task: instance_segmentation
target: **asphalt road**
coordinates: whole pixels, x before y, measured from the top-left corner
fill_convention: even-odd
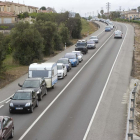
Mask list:
[[[44,96],[43,100],[39,103],[39,107],[35,109],[32,114],[25,113],[21,113],[9,114],[8,109],[8,103],[2,102],[1,105],[5,105],[0,109],[0,115],[4,115],[13,117],[15,126],[15,136],[13,140],[23,139],[28,140],[82,140],[87,130],[88,126],[96,107],[104,87],[113,64],[124,39],[114,39],[112,35],[113,31],[109,32],[105,32],[101,33],[104,28],[104,24],[100,23],[101,29],[94,34],[99,35],[99,42],[94,50],[89,50],[88,54],[84,56],[84,61],[70,71],[65,79],[59,81],[55,87],[55,89],[49,90],[47,96]],[[126,27],[122,24],[116,23],[117,28],[123,31],[124,37],[126,33]],[[0,95],[2,98],[0,99],[5,99],[12,94],[8,88],[4,88],[0,92],[5,90],[9,93],[5,95],[4,94]],[[64,52],[63,52],[50,60],[51,61],[56,61],[58,57],[62,57]],[[74,46],[66,50],[67,51],[74,50]],[[30,130],[24,135],[23,135],[26,130]],[[12,89],[17,89],[16,85]],[[70,83],[69,83],[71,79],[74,80]],[[62,92],[62,90],[66,85],[66,87]],[[26,76],[23,78],[22,76],[22,81]],[[75,76],[76,72],[78,74]],[[32,122],[34,124],[31,126]],[[14,84],[17,84],[16,81]]]

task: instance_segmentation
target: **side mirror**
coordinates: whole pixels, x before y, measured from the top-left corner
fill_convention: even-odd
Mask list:
[[[11,100],[14,98],[10,97]]]
[[[19,82],[18,85],[20,87],[22,87],[22,84],[21,86]]]
[[[76,44],[75,46],[77,46]]]

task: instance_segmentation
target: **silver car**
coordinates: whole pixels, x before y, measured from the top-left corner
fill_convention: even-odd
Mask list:
[[[122,38],[122,33],[123,35],[122,31],[118,30],[117,29],[114,33],[114,38]]]
[[[79,62],[83,61],[83,53],[82,55],[81,51],[72,51],[72,52],[77,54],[78,56],[78,58]]]
[[[90,39],[91,40],[95,42],[96,43],[100,42],[99,41],[97,36],[91,36]]]

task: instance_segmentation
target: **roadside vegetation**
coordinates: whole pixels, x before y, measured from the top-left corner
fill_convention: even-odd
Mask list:
[[[37,62],[43,62],[47,60],[61,51],[63,51],[66,42],[67,47],[73,44],[74,43],[79,39],[87,35],[92,33],[97,30],[97,27],[91,23],[86,21],[86,20],[81,18],[79,14],[78,15],[77,13],[75,18],[70,18],[68,12],[65,13],[58,14],[56,13],[40,13],[38,14],[32,13],[32,16],[37,19],[35,20],[34,20],[33,24],[29,24],[28,22],[20,22],[15,25],[15,28],[12,29],[9,35],[3,35],[1,32],[0,37],[0,88],[13,81],[28,72],[28,66],[30,63]],[[25,18],[29,16],[28,12],[23,14],[24,15],[18,15],[21,16],[20,18],[26,17]]]

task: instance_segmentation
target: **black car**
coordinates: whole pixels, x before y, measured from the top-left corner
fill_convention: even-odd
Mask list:
[[[59,63],[63,63],[67,68],[68,73],[71,69],[71,63],[69,59],[67,58],[61,58],[56,62]]]
[[[12,113],[15,111],[27,111],[31,113],[32,113],[35,107],[38,107],[38,97],[35,91],[33,90],[18,90],[14,95],[11,99],[10,97],[11,100],[9,104],[9,112]]]
[[[85,54],[88,52],[87,43],[85,40],[79,40],[75,46],[76,46],[75,49],[75,51],[80,51]]]
[[[38,98],[40,100],[42,100],[42,97],[47,94],[46,83],[44,79],[40,78],[28,78],[24,81],[23,85],[17,84],[21,87],[22,91],[24,89],[34,89],[35,92],[37,92]]]

